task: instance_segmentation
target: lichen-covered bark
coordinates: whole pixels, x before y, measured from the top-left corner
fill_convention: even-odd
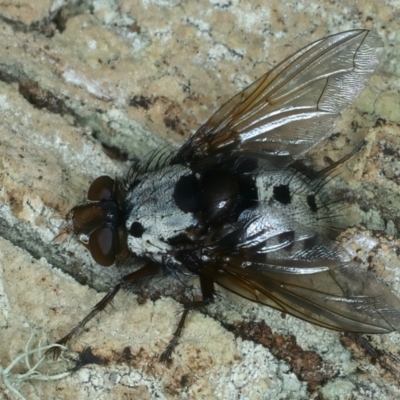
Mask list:
[[[362,2],[343,10],[343,3],[257,1],[183,2],[98,1],[66,6],[39,1],[35,11],[21,1],[19,8],[0,4],[0,364],[4,367],[23,350],[31,332],[55,341],[84,316],[122,272],[94,265],[83,248],[71,240],[58,247],[51,241],[63,225],[63,217],[71,207],[83,200],[90,181],[100,174],[123,175],[134,159],[159,146],[177,147],[231,96],[295,50],[327,34],[360,27],[373,29],[384,38],[386,52],[381,67],[353,108],[344,117],[332,138],[313,152],[313,164],[320,169],[347,153],[365,134],[369,144],[340,170],[341,174],[332,190],[347,192],[349,205],[345,222],[363,224],[363,228],[348,230],[341,238],[352,253],[399,294],[400,172],[400,70],[399,12],[394,3]],[[400,349],[399,333],[361,338],[328,331],[225,293],[203,313],[192,312],[170,368],[157,361],[178,322],[179,303],[163,295],[170,292],[178,299],[186,294],[174,290],[178,283],[171,280],[166,283],[155,282],[151,300],[139,305],[139,298],[130,293],[120,292],[109,311],[88,324],[87,330],[70,343],[71,355],[93,363],[61,381],[25,383],[18,387],[26,398],[145,398],[244,399],[250,398],[299,399],[320,395],[326,398],[398,398],[400,393],[400,371],[396,356]],[[0,385],[1,396],[13,398],[9,391]]]

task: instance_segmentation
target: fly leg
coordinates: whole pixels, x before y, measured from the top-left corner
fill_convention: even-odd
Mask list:
[[[181,336],[186,318],[190,310],[197,309],[201,308],[209,304],[213,299],[215,292],[213,280],[209,278],[199,274],[200,283],[202,294],[203,300],[199,301],[194,301],[184,304],[184,309],[179,322],[178,326],[166,348],[160,357],[160,361],[169,364],[172,362],[172,353],[177,345],[178,345],[180,336]]]
[[[159,270],[159,265],[155,263],[150,262],[140,269],[129,274],[121,278],[121,281],[95,305],[89,314],[84,318],[76,325],[72,329],[69,333],[56,342],[57,344],[64,345],[74,336],[79,333],[88,322],[93,318],[100,312],[104,310],[108,304],[112,301],[115,296],[119,291],[124,284],[136,282],[148,277],[155,275]],[[61,348],[56,347],[52,349],[47,353],[52,353],[54,358],[57,359],[61,352]]]

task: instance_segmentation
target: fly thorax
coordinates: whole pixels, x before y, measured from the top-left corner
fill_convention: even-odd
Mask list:
[[[128,235],[127,243],[131,252],[139,256],[145,256],[160,262],[168,255],[172,248],[171,242],[176,238],[186,234],[186,231],[197,223],[190,208],[182,207],[182,199],[176,196],[177,191],[184,192],[185,187],[194,179],[192,171],[184,166],[173,165],[154,172],[145,173],[134,187],[127,195],[127,208],[129,212],[126,224]]]

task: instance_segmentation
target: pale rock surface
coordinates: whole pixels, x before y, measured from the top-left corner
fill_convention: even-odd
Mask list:
[[[352,109],[347,112],[332,137],[313,152],[313,164],[322,169],[328,159],[338,160],[366,135],[369,144],[343,168],[335,190],[346,190],[352,198],[350,223],[363,224],[364,228],[347,230],[341,237],[350,251],[396,292],[400,292],[399,234],[400,230],[400,61],[400,10],[397,1],[359,1],[343,7],[343,2],[277,1],[161,1],[101,0],[84,2],[37,0],[33,9],[28,1],[0,2],[0,365],[4,368],[23,351],[32,331],[34,344],[42,337],[51,342],[67,332],[108,290],[123,271],[98,267],[73,239],[60,246],[51,243],[69,209],[84,199],[90,181],[101,174],[124,175],[134,156],[141,157],[158,146],[177,147],[229,98],[291,53],[312,41],[332,33],[355,28],[371,28],[383,38],[386,53],[378,71]],[[14,385],[26,399],[123,399],[275,399],[394,399],[400,397],[400,334],[365,336],[362,341],[343,334],[327,331],[224,292],[206,313],[192,312],[170,368],[157,361],[178,322],[179,303],[163,294],[174,292],[177,281],[153,284],[159,295],[139,306],[136,295],[121,291],[107,312],[92,321],[84,332],[70,343],[70,358],[90,347],[84,355],[93,361],[68,377],[57,381],[32,381]],[[61,372],[74,363],[46,361],[42,372]],[[1,382],[0,398],[17,398]],[[12,371],[19,374],[27,370],[22,362]],[[374,127],[378,117],[385,121]],[[103,151],[106,144],[110,157]]]

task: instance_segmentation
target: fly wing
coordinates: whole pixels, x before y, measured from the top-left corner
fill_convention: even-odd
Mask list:
[[[220,285],[243,297],[277,309],[317,325],[336,330],[363,333],[387,333],[395,330],[399,330],[400,306],[398,299],[369,272],[361,272],[359,265],[327,261],[325,264],[304,262],[300,265],[291,263],[289,269],[284,261],[279,265],[268,264],[264,266],[254,265],[243,270],[238,268],[226,267],[216,281]]]
[[[370,272],[365,270],[356,262],[349,260],[349,256],[334,242],[315,234],[299,227],[292,231],[281,232],[261,241],[256,240],[254,233],[250,238],[244,233],[235,232],[235,238],[243,238],[229,250],[227,245],[233,238],[223,238],[220,248],[226,250],[226,256],[219,257],[213,267],[212,279],[221,286],[247,299],[267,305],[317,325],[336,330],[363,333],[386,333],[400,329],[400,300]]]
[[[172,163],[192,163],[225,152],[232,154],[250,154],[272,159],[286,160],[281,162],[282,167],[288,163],[288,159],[298,159],[330,134],[340,115],[354,100],[362,90],[379,63],[379,48],[383,46],[380,37],[367,30],[351,30],[323,38],[307,46],[282,62],[234,97],[221,107],[194,135],[179,151]]]

